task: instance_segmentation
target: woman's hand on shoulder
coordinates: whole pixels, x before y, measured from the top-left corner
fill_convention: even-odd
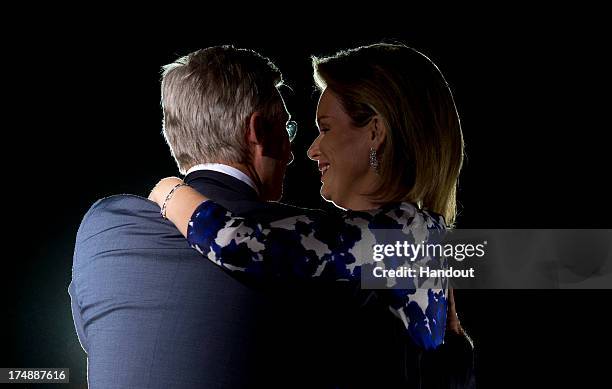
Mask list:
[[[148,199],[156,203],[161,207],[164,201],[172,189],[177,185],[183,183],[183,180],[177,177],[167,177],[160,180],[155,186],[150,193]]]

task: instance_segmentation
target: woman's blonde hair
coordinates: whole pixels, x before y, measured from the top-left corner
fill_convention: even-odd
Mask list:
[[[428,58],[416,50],[403,45],[381,43],[339,52],[333,56],[321,58],[312,57],[315,82],[320,91],[329,88],[340,100],[345,111],[351,118],[356,127],[366,126],[374,116],[378,115],[388,129],[384,143],[377,152],[381,185],[368,194],[377,202],[409,201],[443,216],[448,226],[453,226],[457,212],[456,199],[458,177],[463,163],[464,145],[460,122],[450,88],[437,66]]]

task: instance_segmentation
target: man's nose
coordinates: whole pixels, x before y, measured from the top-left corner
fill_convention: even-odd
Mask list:
[[[317,161],[320,153],[319,151],[320,135],[313,141],[307,152],[307,156],[313,161]]]
[[[287,164],[288,165],[290,165],[294,160],[294,155],[292,151],[290,151],[289,154],[289,158]]]

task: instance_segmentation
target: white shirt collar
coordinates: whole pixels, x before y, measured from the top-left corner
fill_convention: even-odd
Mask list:
[[[205,163],[203,164],[195,165],[187,171],[187,174],[197,171],[203,170],[207,170],[220,172],[231,176],[245,183],[254,189],[259,196],[258,190],[252,179],[241,171],[231,166],[223,164],[217,163]]]

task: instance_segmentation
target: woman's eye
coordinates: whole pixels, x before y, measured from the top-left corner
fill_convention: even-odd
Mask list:
[[[324,133],[329,131],[329,129],[327,128],[320,128],[320,133]]]

